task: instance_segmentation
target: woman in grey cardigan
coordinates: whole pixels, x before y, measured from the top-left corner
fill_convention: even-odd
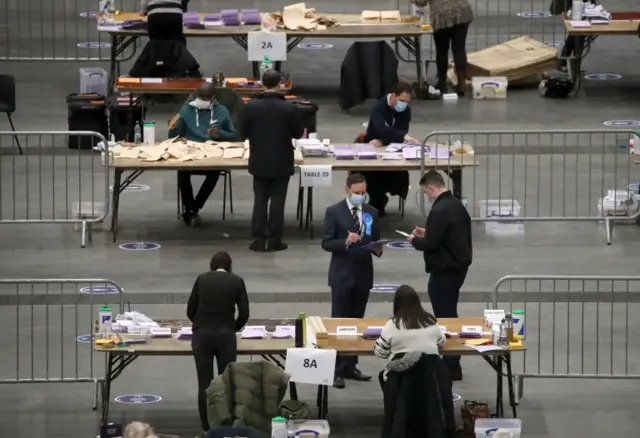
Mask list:
[[[459,96],[463,96],[466,84],[467,69],[466,39],[469,26],[473,19],[473,12],[468,0],[411,0],[415,5],[421,7],[430,5],[430,23],[434,31],[433,35],[436,51],[436,62],[438,78],[438,88],[442,94],[447,93],[447,73],[449,61],[449,47],[453,54],[458,82],[457,92]]]

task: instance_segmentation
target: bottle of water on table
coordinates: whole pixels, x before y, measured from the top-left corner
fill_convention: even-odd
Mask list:
[[[139,123],[136,123],[134,127],[134,144],[141,144],[142,142],[142,131]]]
[[[296,436],[296,427],[294,422],[290,415],[286,423],[286,437],[289,438],[295,438]]]

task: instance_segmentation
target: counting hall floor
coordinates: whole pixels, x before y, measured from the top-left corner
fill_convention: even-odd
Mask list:
[[[303,311],[310,315],[329,315],[329,290],[326,284],[329,255],[321,250],[319,241],[324,207],[343,198],[345,172],[334,172],[332,186],[315,189],[314,207],[315,235],[311,240],[295,221],[297,180],[292,179],[287,205],[286,252],[259,255],[248,251],[252,193],[250,176],[241,171],[233,173],[234,212],[222,220],[222,180],[203,211],[200,225],[187,229],[176,217],[176,178],[171,172],[145,172],[136,183],[148,190],[124,192],[121,198],[119,244],[112,243],[110,233],[96,230],[92,244],[81,250],[79,232],[67,225],[0,225],[0,279],[105,278],[120,284],[131,307],[155,318],[184,318],[187,297],[196,274],[206,270],[211,253],[223,250],[233,255],[235,271],[246,280],[253,318],[289,317]],[[586,140],[538,138],[537,143],[478,140],[474,146],[482,164],[477,170],[464,171],[463,188],[472,209],[483,196],[498,196],[496,187],[504,188],[503,198],[523,192],[534,217],[536,208],[559,215],[595,215],[599,195],[640,179],[640,168],[628,164],[627,151],[613,140],[599,147],[595,135]],[[586,72],[619,74],[620,80],[586,81],[579,97],[562,100],[543,99],[535,89],[510,90],[507,101],[413,102],[412,135],[422,138],[430,131],[606,129],[604,121],[640,119],[637,111],[640,94],[640,70],[634,60],[640,55],[640,42],[636,37],[599,38],[584,65]],[[524,223],[524,231],[494,234],[481,223],[474,224],[474,261],[461,295],[461,315],[480,315],[497,279],[510,274],[571,275],[634,275],[639,263],[640,229],[633,224],[615,226],[612,245],[606,246],[604,224],[595,222]],[[573,284],[571,297],[563,296],[550,285],[532,286],[526,299],[533,302],[530,325],[547,341],[527,356],[528,373],[640,374],[640,356],[632,345],[638,324],[633,317],[638,308],[638,283],[608,303],[592,299],[583,306],[580,286]],[[89,303],[100,304],[104,297],[87,295],[75,310],[68,295],[76,290],[39,287],[19,290],[0,285],[0,349],[0,379],[55,378],[61,376],[101,377],[104,359],[75,338],[89,333]],[[640,427],[637,380],[545,379],[527,379],[519,410],[524,436],[581,438],[605,435],[632,436]],[[138,359],[114,384],[112,394],[153,394],[163,399],[155,404],[111,404],[111,421],[147,420],[163,435],[192,436],[198,432],[195,372],[190,357]],[[0,384],[0,429],[13,437],[88,437],[96,434],[100,416],[92,410],[92,383]],[[345,114],[338,107],[339,66],[351,40],[307,40],[332,46],[321,50],[294,49],[284,67],[294,79],[294,92],[319,104],[318,136],[342,143],[351,141],[368,117],[369,101]],[[78,67],[108,67],[102,61],[15,61],[2,61],[0,72],[16,75],[18,107],[14,119],[17,129],[39,131],[67,129],[66,94],[78,91]],[[29,26],[24,8],[19,18],[0,20],[0,58],[51,56],[52,46],[71,56],[108,56],[108,50],[78,51],[76,42],[96,41],[96,37],[69,7],[44,14],[33,12],[32,19],[47,24]],[[54,203],[65,211],[76,198],[44,191],[27,199],[13,196],[12,181],[33,181],[40,174],[59,182],[65,179],[69,161],[38,159],[38,140],[29,140],[27,178],[24,158],[16,158],[9,136],[1,135],[0,152],[3,220],[16,211],[50,211]],[[519,18],[518,12],[549,10],[546,1],[475,2],[476,18],[469,37],[470,50],[529,31],[538,39],[558,45],[563,40],[561,24],[554,18]],[[349,383],[345,390],[330,390],[331,437],[375,437],[382,419],[381,393],[376,382]],[[410,250],[387,248],[381,260],[375,262],[375,284],[410,284],[424,293],[427,279],[420,254]],[[188,43],[207,76],[221,70],[229,77],[249,74],[243,52],[230,40],[193,39]],[[495,378],[481,359],[463,359],[465,380],[453,386],[462,399],[490,401],[495,398]],[[398,239],[393,230],[407,230],[424,223],[417,184],[419,172],[412,172],[405,217],[395,210],[397,199],[391,198],[388,217],[383,220],[383,238]],[[389,316],[391,293],[372,293],[366,316]],[[323,12],[358,12],[358,3],[321,0],[307,4]],[[180,103],[152,105],[150,115],[161,128]],[[123,251],[117,245],[129,242],[157,243],[162,247],[152,251]],[[275,11],[285,2],[243,1],[241,7]],[[361,359],[361,370],[374,376],[383,364],[375,358]],[[615,0],[604,4],[610,10],[633,10],[632,0]],[[315,389],[301,385],[300,398],[314,405]],[[368,9],[395,9],[395,2],[369,1]],[[414,66],[400,63],[400,76],[414,80]],[[207,1],[191,0],[191,10],[207,10]],[[60,158],[68,155],[64,143],[53,147]],[[105,197],[103,184],[94,190],[96,202]],[[239,6],[225,1],[214,4],[216,9]],[[0,114],[0,132],[10,128]],[[18,17],[13,1],[9,17]],[[592,284],[583,287],[594,293],[598,287]]]

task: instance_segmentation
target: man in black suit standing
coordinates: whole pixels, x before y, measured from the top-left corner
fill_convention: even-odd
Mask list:
[[[373,286],[373,269],[372,254],[381,257],[383,250],[382,246],[366,246],[380,239],[379,216],[375,208],[365,203],[367,188],[365,179],[361,174],[355,173],[348,176],[346,183],[346,199],[330,206],[326,209],[321,247],[332,255],[328,275],[328,284],[331,288],[332,302],[331,316],[335,318],[364,318],[370,291]],[[356,356],[343,357],[337,356],[334,388],[345,388],[344,379],[363,381],[370,381],[372,376],[366,376],[357,368],[358,360]]]

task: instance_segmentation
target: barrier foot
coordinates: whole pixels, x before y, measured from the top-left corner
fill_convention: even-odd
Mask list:
[[[607,245],[611,245],[612,237],[612,231],[613,225],[609,218],[605,218],[605,229]]]
[[[100,383],[99,379],[94,379],[93,384],[93,401],[92,410],[97,410],[99,398],[99,387]]]
[[[81,248],[85,248],[86,246],[87,225],[86,221],[82,221],[81,230]]]
[[[524,394],[524,376],[520,375],[515,375],[514,378],[515,378],[515,382],[517,386],[516,397],[517,403],[519,403],[520,399],[523,398]]]

